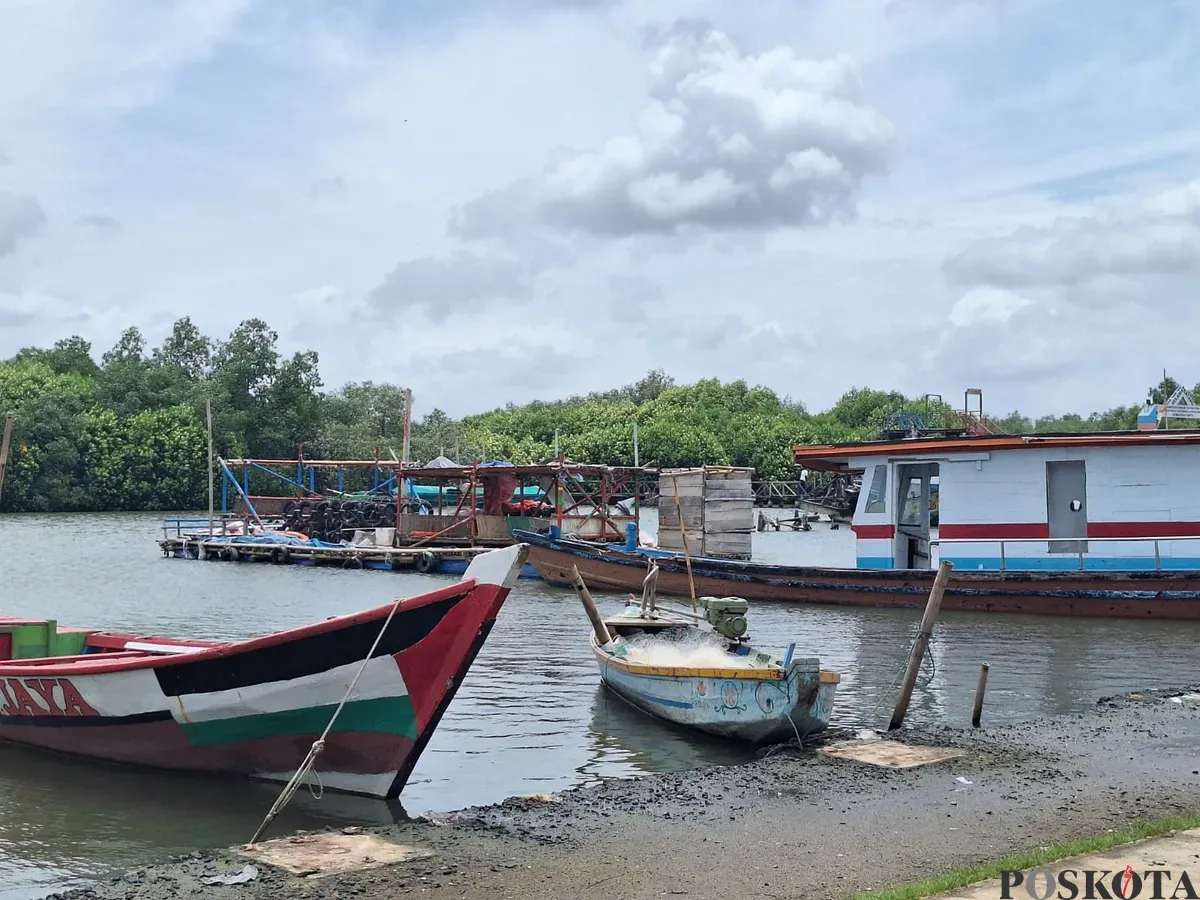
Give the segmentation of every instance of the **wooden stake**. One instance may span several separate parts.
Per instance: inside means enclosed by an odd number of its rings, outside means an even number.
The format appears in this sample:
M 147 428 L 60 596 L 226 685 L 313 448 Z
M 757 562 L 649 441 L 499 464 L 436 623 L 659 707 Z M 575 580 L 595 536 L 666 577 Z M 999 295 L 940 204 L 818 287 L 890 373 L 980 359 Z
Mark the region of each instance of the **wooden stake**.
M 577 566 L 573 565 L 572 569 L 574 577 L 573 584 L 579 596 L 593 627 L 594 632 L 600 645 L 605 646 L 611 641 L 611 637 L 596 607 L 588 589 L 580 575 Z
M 686 567 L 688 573 L 691 602 L 693 612 L 697 611 L 696 593 L 690 560 L 686 528 L 683 520 L 676 476 L 672 475 L 676 509 L 680 527 Z
M 895 706 L 889 725 L 889 731 L 900 727 L 906 714 L 914 687 L 941 603 L 944 591 L 953 566 L 951 562 L 943 560 L 930 592 L 925 611 L 920 624 L 918 634 L 911 651 L 900 695 Z
M 208 491 L 209 513 L 209 526 L 208 531 L 210 538 L 214 533 L 214 484 L 213 435 L 211 405 L 211 399 L 206 397 L 206 414 L 208 449 Z
M 2 441 L 0 441 L 0 498 L 2 498 L 3 487 L 7 466 L 14 420 L 15 416 L 11 413 L 6 415 Z
M 976 728 L 980 727 L 982 709 L 989 673 L 989 664 L 985 662 L 982 664 L 975 694 L 972 718 L 972 725 Z

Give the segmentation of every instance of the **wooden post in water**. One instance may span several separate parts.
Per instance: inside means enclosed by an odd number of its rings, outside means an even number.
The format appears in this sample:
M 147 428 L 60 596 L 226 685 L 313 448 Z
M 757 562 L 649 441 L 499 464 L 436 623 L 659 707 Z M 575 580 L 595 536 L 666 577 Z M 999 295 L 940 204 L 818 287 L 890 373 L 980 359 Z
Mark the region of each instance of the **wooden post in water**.
M 975 694 L 972 717 L 972 726 L 976 728 L 980 727 L 982 709 L 989 673 L 989 664 L 985 662 L 982 664 Z
M 953 566 L 951 562 L 943 560 L 931 589 L 918 634 L 911 651 L 899 698 L 897 700 L 889 725 L 889 731 L 900 727 L 906 714 L 915 684 L 941 604 L 943 594 Z
M 3 487 L 7 466 L 14 420 L 15 415 L 11 413 L 6 416 L 2 440 L 0 440 L 0 498 L 2 498 Z
M 594 632 L 600 645 L 605 646 L 611 641 L 611 637 L 596 607 L 588 589 L 580 575 L 577 566 L 573 565 L 572 569 L 574 578 L 573 583 L 593 627 Z

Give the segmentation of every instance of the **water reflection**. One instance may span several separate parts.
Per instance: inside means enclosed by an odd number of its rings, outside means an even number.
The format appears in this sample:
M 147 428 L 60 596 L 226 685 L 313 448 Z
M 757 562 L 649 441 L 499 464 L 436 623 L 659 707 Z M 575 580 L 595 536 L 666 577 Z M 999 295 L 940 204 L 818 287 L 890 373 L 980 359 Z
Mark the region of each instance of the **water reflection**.
M 141 771 L 78 760 L 0 744 L 0 897 L 30 896 L 28 890 L 37 884 L 52 890 L 80 877 L 123 871 L 162 854 L 183 854 L 202 847 L 231 845 L 247 841 L 276 798 L 280 787 L 261 783 Z M 268 836 L 303 828 L 312 829 L 348 821 L 385 827 L 408 818 L 401 804 L 331 794 L 318 801 L 302 790 L 272 825 Z M 5 893 L 5 882 L 20 884 L 27 893 Z
M 630 705 L 603 687 L 597 687 L 593 694 L 589 736 L 598 760 L 609 762 L 620 760 L 640 770 L 666 773 L 686 771 L 704 766 L 737 764 L 754 758 L 755 754 L 752 749 L 706 736 L 656 719 Z M 603 766 L 596 766 L 590 761 L 578 771 L 587 781 L 603 775 Z

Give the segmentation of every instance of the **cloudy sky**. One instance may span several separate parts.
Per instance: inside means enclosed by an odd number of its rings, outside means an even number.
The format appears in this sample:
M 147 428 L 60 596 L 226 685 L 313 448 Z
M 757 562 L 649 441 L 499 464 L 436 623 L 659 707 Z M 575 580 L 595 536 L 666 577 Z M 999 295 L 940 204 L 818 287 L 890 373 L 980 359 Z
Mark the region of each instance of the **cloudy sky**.
M 184 313 L 215 337 L 258 315 L 278 330 L 282 350 L 318 349 L 326 384 L 381 378 L 413 387 L 419 414 L 437 405 L 455 414 L 620 385 L 660 366 L 679 380 L 746 378 L 823 409 L 856 384 L 960 398 L 965 387 L 982 387 L 987 411 L 1038 414 L 1137 403 L 1164 368 L 1189 385 L 1200 380 L 1200 5 L 1188 0 L 452 0 L 0 0 L 0 356 L 78 332 L 100 353 L 133 323 L 155 344 Z

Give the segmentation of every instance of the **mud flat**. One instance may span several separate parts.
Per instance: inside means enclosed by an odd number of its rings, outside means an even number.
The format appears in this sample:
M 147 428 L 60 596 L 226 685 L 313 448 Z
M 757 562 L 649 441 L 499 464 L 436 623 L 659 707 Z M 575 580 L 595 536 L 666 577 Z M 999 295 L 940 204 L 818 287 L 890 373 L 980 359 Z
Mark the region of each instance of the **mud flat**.
M 1200 699 L 1194 686 L 1100 699 L 1088 713 L 984 730 L 945 728 L 902 731 L 904 742 L 961 749 L 961 757 L 931 765 L 896 770 L 809 752 L 782 751 L 745 765 L 610 782 L 549 797 L 518 798 L 371 833 L 428 854 L 387 866 L 321 877 L 295 875 L 229 851 L 198 854 L 141 869 L 112 882 L 54 896 L 65 900 L 210 898 L 216 900 L 331 900 L 337 898 L 391 899 L 409 894 L 432 898 L 526 898 L 541 900 L 685 897 L 840 898 L 1115 828 L 1136 820 L 1159 819 L 1200 810 Z M 239 874 L 252 879 L 237 885 L 209 884 Z

